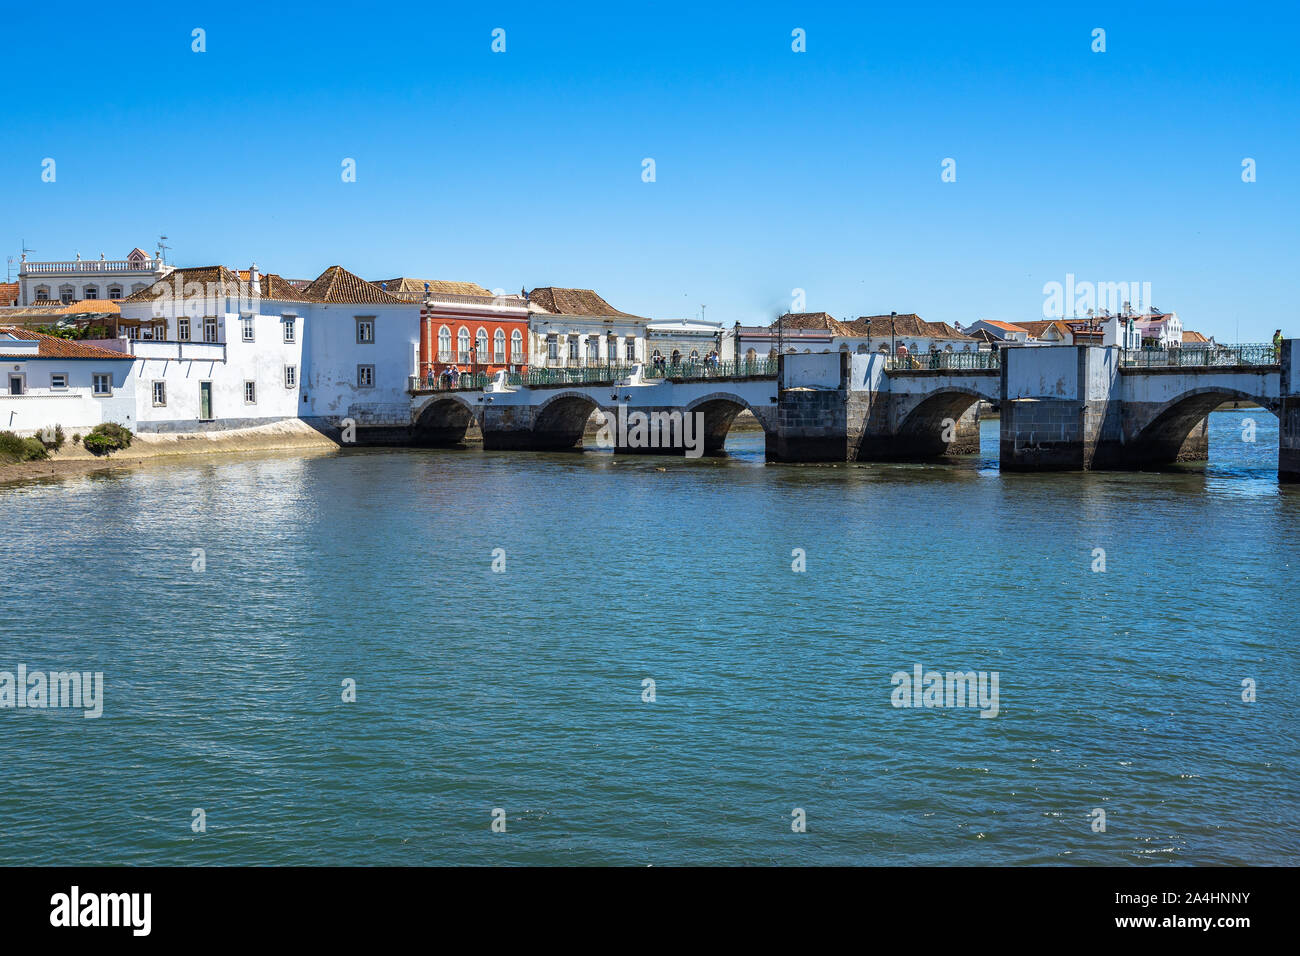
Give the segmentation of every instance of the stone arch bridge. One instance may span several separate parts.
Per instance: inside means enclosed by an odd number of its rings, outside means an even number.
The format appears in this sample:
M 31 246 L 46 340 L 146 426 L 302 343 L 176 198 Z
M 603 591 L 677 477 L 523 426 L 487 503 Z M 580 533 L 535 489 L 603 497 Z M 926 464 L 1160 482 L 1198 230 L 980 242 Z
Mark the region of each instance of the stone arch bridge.
M 1139 468 L 1208 457 L 1207 414 L 1226 401 L 1251 401 L 1281 420 L 1280 480 L 1300 480 L 1300 375 L 1291 381 L 1298 340 L 1286 340 L 1278 352 L 1264 345 L 1248 356 L 1244 349 L 1169 354 L 1156 364 L 1145 364 L 1119 349 L 1090 346 L 1017 347 L 972 360 L 986 367 L 892 367 L 889 356 L 835 353 L 781 355 L 776 375 L 719 375 L 688 379 L 646 380 L 638 370 L 624 379 L 577 384 L 509 386 L 502 376 L 482 390 L 437 391 L 412 387 L 408 441 L 421 445 L 455 444 L 477 425 L 488 449 L 558 450 L 580 448 L 585 425 L 595 409 L 611 416 L 695 416 L 704 454 L 721 453 L 729 429 L 742 409 L 751 411 L 764 429 L 768 461 L 851 461 L 934 458 L 979 451 L 978 407 L 982 401 L 1000 406 L 999 457 L 1003 470 Z M 680 453 L 682 446 L 667 440 L 629 445 L 616 429 L 616 450 Z

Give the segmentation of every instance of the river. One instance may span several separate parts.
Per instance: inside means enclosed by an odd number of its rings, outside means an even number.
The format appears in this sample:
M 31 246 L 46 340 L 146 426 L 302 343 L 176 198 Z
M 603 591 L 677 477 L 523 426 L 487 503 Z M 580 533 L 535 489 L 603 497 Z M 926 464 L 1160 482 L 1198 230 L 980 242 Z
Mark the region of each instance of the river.
M 0 485 L 0 525 L 4 532 L 0 669 L 103 671 L 103 716 L 87 720 L 79 710 L 0 709 L 0 864 L 157 864 L 1216 864 L 1300 862 L 1294 687 L 1300 661 L 1293 566 L 1300 570 L 1300 490 L 1276 484 L 1277 420 L 1261 411 L 1212 414 L 1210 466 L 1167 473 L 999 474 L 996 422 L 984 424 L 984 455 L 937 465 L 764 466 L 760 434 L 734 434 L 725 460 L 439 450 L 355 450 L 337 454 L 182 460 L 55 481 Z M 892 675 L 914 669 L 998 673 L 998 715 L 967 707 L 894 707 Z M 1245 418 L 1258 422 L 1255 442 L 1242 441 Z

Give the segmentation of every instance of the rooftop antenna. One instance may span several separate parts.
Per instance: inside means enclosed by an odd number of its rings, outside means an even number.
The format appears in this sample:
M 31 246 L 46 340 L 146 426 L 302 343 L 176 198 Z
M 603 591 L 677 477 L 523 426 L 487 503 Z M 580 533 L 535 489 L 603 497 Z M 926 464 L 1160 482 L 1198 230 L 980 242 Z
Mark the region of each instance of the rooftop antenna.
M 160 260 L 165 264 L 166 262 L 166 251 L 172 248 L 165 243 L 169 238 L 165 235 L 160 235 L 157 246 Z

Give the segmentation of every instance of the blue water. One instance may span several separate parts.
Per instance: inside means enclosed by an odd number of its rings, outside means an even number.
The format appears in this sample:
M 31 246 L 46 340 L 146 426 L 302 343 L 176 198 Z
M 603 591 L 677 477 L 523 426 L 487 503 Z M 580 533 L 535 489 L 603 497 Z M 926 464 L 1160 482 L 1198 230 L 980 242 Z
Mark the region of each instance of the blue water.
M 995 423 L 986 424 L 984 455 L 945 465 L 764 466 L 760 435 L 735 434 L 727 461 L 424 450 L 182 461 L 58 481 L 0 485 L 0 527 L 4 527 L 0 668 L 103 670 L 106 702 L 100 720 L 67 711 L 0 710 L 0 863 L 1108 864 L 1300 863 L 1294 682 L 1300 666 L 1294 569 L 1300 568 L 1300 490 L 1276 484 L 1277 424 L 1271 414 L 1214 413 L 1210 466 L 1165 473 L 999 474 Z M 986 720 L 973 709 L 895 709 L 890 675 L 918 663 L 929 669 L 998 671 L 1001 712 Z M 1258 421 L 1257 442 L 1240 440 L 1246 417 Z M 791 832 L 793 809 L 806 811 L 807 833 Z M 343 703 L 341 681 L 356 680 L 357 702 Z M 491 832 L 493 808 L 505 810 L 506 833 Z M 1245 678 L 1257 681 L 1258 700 L 1241 701 Z M 1093 809 L 1106 810 L 1106 832 L 1091 830 Z M 192 571 L 192 548 L 206 551 L 206 571 Z M 806 572 L 791 571 L 794 548 L 806 551 Z M 206 811 L 206 833 L 190 829 L 194 809 Z M 656 681 L 654 703 L 641 700 L 643 678 Z M 505 572 L 490 570 L 495 548 L 505 549 Z M 1106 571 L 1093 572 L 1094 548 L 1105 549 Z

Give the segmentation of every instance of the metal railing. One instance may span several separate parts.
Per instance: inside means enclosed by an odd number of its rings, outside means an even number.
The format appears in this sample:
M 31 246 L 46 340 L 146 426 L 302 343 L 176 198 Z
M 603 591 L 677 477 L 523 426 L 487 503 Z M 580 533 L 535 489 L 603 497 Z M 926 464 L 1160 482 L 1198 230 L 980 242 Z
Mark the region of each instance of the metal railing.
M 1274 346 L 1264 343 L 1256 343 L 1230 346 L 1221 345 L 1169 348 L 1145 348 L 1138 350 L 1124 350 L 1121 363 L 1125 367 L 1191 367 L 1266 366 L 1280 364 L 1280 356 Z
M 991 350 L 974 352 L 953 352 L 937 351 L 886 355 L 886 368 L 892 370 L 995 370 L 1000 368 L 1000 351 Z
M 734 377 L 776 377 L 778 361 L 773 357 L 748 361 L 734 362 L 730 361 L 656 364 L 652 361 L 644 366 L 643 374 L 646 379 L 693 380 Z

